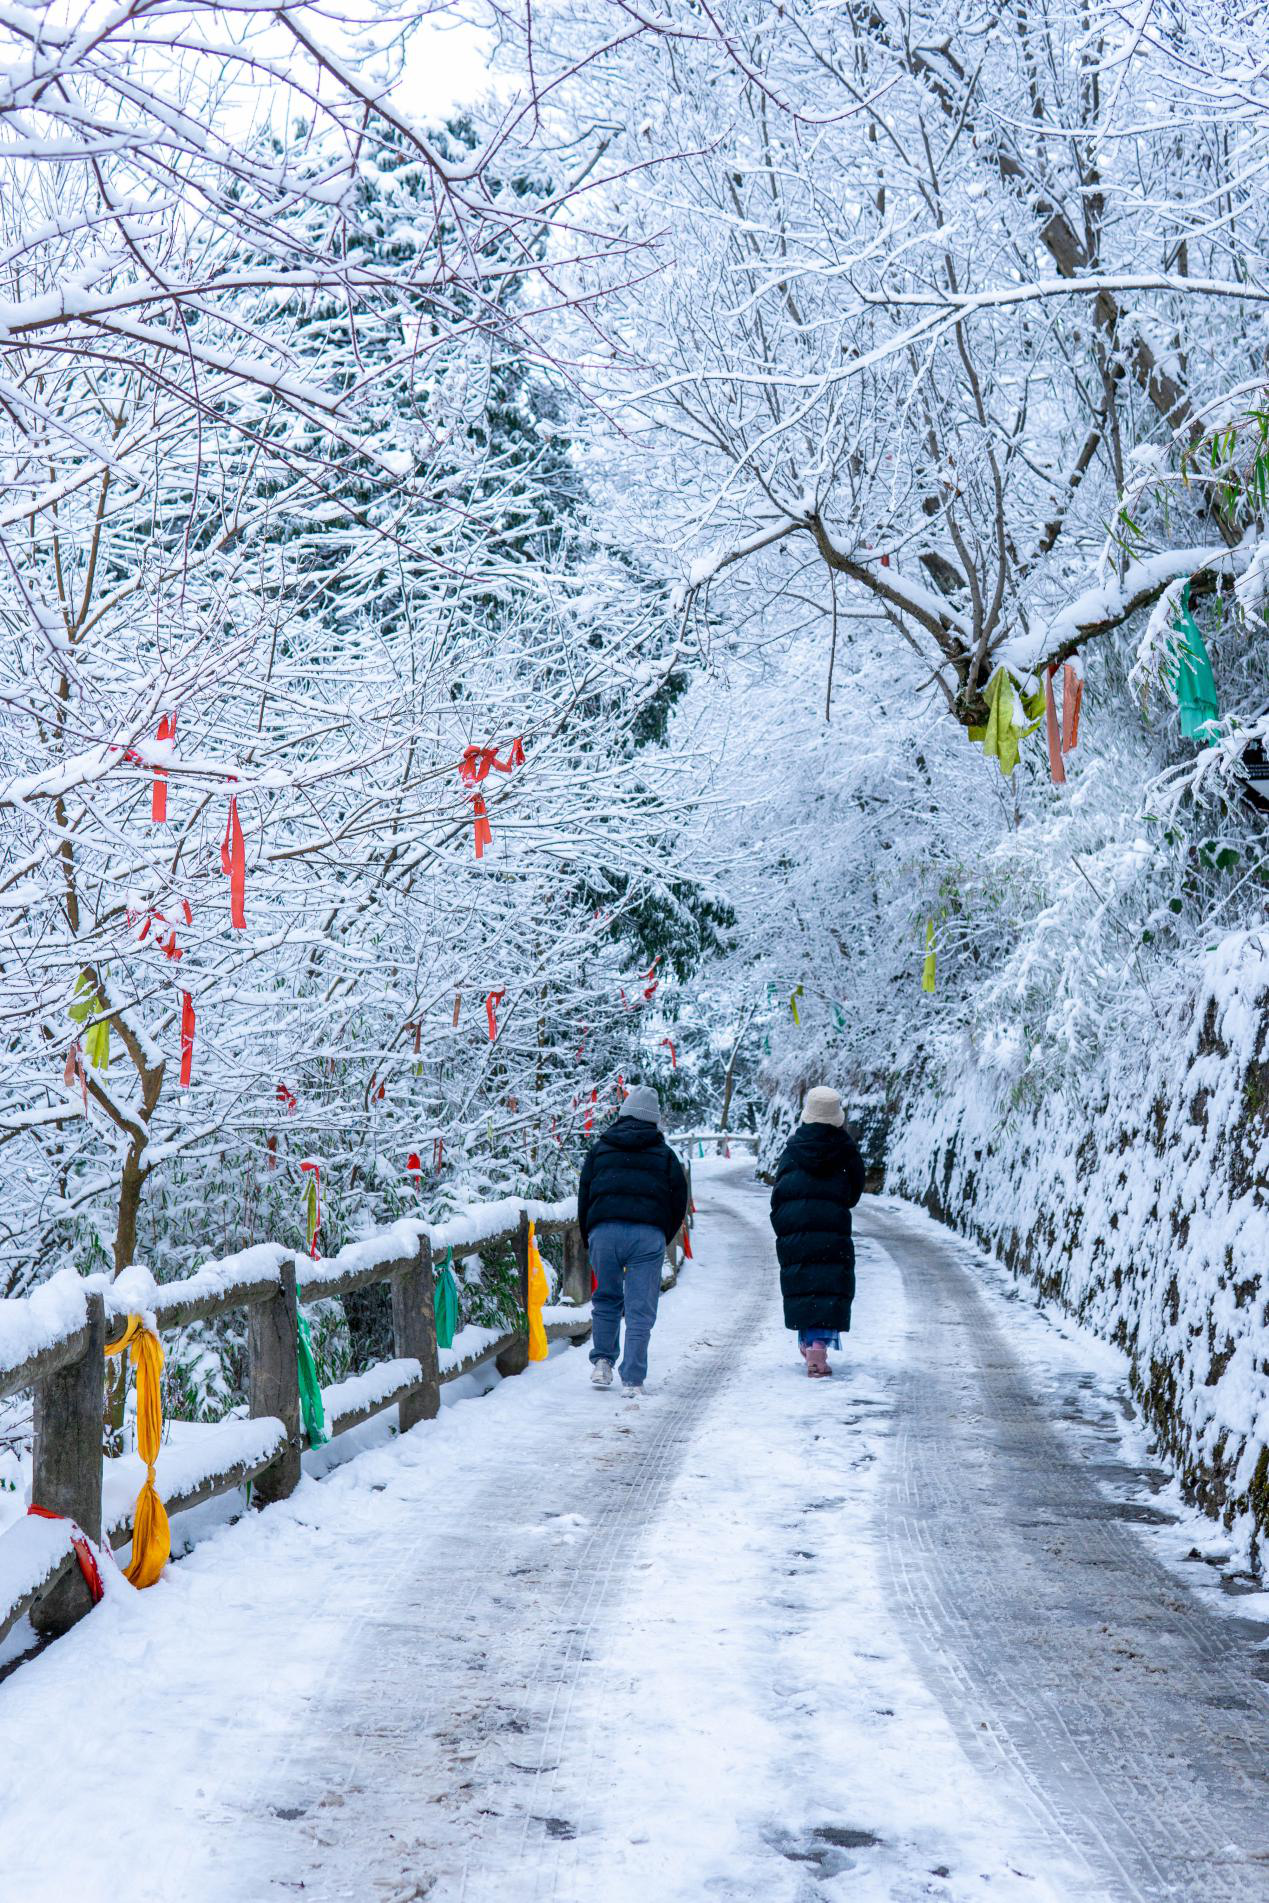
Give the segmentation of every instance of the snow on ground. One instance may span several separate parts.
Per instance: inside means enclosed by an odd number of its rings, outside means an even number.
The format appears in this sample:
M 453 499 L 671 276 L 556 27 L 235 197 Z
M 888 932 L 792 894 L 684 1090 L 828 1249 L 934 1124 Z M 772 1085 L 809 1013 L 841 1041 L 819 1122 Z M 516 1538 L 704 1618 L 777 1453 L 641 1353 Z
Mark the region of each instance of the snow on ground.
M 1100 1895 L 1084 1867 L 1066 1862 L 1006 1756 L 973 1755 L 915 1666 L 889 1600 L 881 1487 L 896 1483 L 899 1377 L 910 1377 L 915 1328 L 895 1261 L 878 1243 L 861 1244 L 857 1320 L 832 1383 L 807 1382 L 781 1324 L 763 1196 L 742 1164 L 701 1173 L 695 1259 L 663 1304 L 644 1401 L 589 1389 L 585 1356 L 561 1344 L 546 1363 L 455 1403 L 402 1439 L 369 1441 L 342 1465 L 324 1448 L 292 1500 L 208 1532 L 150 1593 L 113 1586 L 103 1607 L 0 1686 L 0 1749 L 7 1773 L 0 1827 L 0 1894 L 28 1903 L 130 1897 L 142 1903 L 265 1903 L 278 1897 L 464 1903 L 552 1897 L 559 1903 L 800 1903 L 804 1901 L 1064 1903 Z M 1085 1343 L 1026 1316 L 1033 1349 L 1091 1369 Z M 1112 1385 L 1115 1371 L 1094 1355 L 1089 1379 Z

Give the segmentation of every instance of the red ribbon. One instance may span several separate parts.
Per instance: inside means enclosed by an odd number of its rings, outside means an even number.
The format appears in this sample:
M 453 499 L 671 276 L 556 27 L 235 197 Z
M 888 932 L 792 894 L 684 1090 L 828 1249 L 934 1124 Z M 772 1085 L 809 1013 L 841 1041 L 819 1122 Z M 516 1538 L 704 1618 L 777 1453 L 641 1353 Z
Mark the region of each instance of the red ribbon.
M 180 1089 L 190 1088 L 196 1027 L 196 1019 L 192 995 L 187 991 L 181 991 L 181 1060 L 179 1080 Z
M 154 926 L 170 925 L 168 918 L 156 908 L 151 908 L 144 916 L 137 937 L 139 943 L 145 942 Z M 171 928 L 165 942 L 161 941 L 156 933 L 156 940 L 168 960 L 178 960 L 185 954 L 177 942 L 175 929 Z M 185 924 L 192 925 L 192 910 L 187 900 L 181 898 L 180 904 Z
M 315 1222 L 310 1252 L 312 1259 L 316 1260 L 318 1256 L 317 1238 L 322 1225 L 320 1198 L 320 1167 L 316 1162 L 306 1161 L 300 1164 L 301 1173 L 313 1173 L 316 1195 Z
M 167 774 L 164 768 L 155 766 L 152 788 L 152 824 L 165 823 L 167 816 Z M 176 714 L 162 716 L 158 722 L 157 741 L 175 740 Z
M 419 1182 L 422 1172 L 421 1158 L 417 1152 L 410 1152 L 407 1159 L 407 1176 L 414 1180 L 416 1188 L 420 1187 Z
M 1083 675 L 1070 660 L 1063 666 L 1063 700 L 1061 749 L 1064 754 L 1074 750 L 1077 745 L 1083 686 Z
M 230 797 L 225 835 L 221 847 L 221 870 L 230 880 L 231 924 L 234 929 L 242 930 L 246 928 L 245 909 L 246 860 L 244 839 L 237 809 L 236 796 Z
M 660 1047 L 668 1047 L 671 1057 L 672 1069 L 677 1069 L 677 1058 L 675 1046 L 672 1040 L 667 1036 L 660 1041 Z
M 296 1094 L 283 1082 L 279 1082 L 276 1088 L 276 1098 L 279 1104 L 285 1106 L 288 1114 L 294 1114 L 298 1100 Z
M 483 858 L 485 847 L 492 844 L 492 832 L 484 799 L 479 792 L 472 796 L 474 823 L 474 845 L 475 857 L 478 861 Z
M 654 960 L 644 975 L 646 983 L 643 995 L 645 1001 L 650 1001 L 658 988 L 659 982 L 655 975 L 660 961 L 659 955 Z
M 483 747 L 473 744 L 466 747 L 459 767 L 460 777 L 464 785 L 474 786 L 483 781 L 491 769 L 509 775 L 514 768 L 524 764 L 525 759 L 522 738 L 518 737 L 511 743 L 506 760 L 499 758 L 496 747 Z
M 73 1520 L 69 1520 L 71 1531 L 71 1542 L 82 1574 L 94 1604 L 99 1603 L 104 1598 L 104 1589 L 99 1568 L 89 1540 Z M 28 1515 L 55 1521 L 67 1521 L 68 1517 L 32 1503 L 27 1510 Z
M 438 1175 L 443 1166 L 444 1156 L 444 1137 L 438 1136 L 434 1139 L 433 1158 L 433 1169 Z
M 685 1223 L 682 1232 L 682 1240 L 684 1257 L 687 1259 L 693 1259 L 693 1254 L 690 1241 L 690 1234 Z
M 590 1100 L 590 1106 L 587 1110 L 584 1121 L 584 1134 L 589 1135 L 593 1129 L 594 1115 L 594 1107 L 598 1099 L 598 1085 L 592 1089 Z
M 496 1014 L 496 1006 L 501 1003 L 505 995 L 505 988 L 489 992 L 486 999 L 486 1010 L 489 1038 L 491 1042 L 495 1041 L 498 1033 Z
M 1063 762 L 1058 718 L 1053 687 L 1053 678 L 1056 671 L 1056 663 L 1047 666 L 1045 677 L 1045 710 L 1047 746 L 1052 782 L 1056 785 L 1065 784 L 1066 776 Z
M 64 1082 L 67 1088 L 72 1088 L 77 1079 L 81 1088 L 84 1112 L 88 1111 L 88 1081 L 80 1043 L 77 1039 L 71 1046 L 66 1061 L 64 1072 Z

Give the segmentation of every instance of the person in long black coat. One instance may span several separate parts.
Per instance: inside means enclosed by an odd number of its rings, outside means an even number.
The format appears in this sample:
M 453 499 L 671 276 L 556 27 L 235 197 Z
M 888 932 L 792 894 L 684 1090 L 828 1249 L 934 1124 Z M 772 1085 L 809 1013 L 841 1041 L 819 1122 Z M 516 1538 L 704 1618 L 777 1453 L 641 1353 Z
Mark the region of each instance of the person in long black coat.
M 829 1376 L 828 1347 L 840 1348 L 840 1333 L 849 1330 L 855 1283 L 851 1212 L 863 1193 L 865 1171 L 860 1152 L 845 1125 L 844 1111 L 837 1092 L 819 1085 L 807 1092 L 800 1125 L 788 1142 L 778 1164 L 771 1199 L 771 1221 L 775 1232 L 786 1326 L 796 1331 L 810 1378 Z

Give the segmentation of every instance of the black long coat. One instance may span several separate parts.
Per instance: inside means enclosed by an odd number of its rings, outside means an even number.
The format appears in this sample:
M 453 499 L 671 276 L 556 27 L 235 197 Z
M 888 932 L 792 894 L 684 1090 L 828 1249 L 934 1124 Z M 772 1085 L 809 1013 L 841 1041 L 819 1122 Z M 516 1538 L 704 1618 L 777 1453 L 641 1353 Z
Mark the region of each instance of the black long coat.
M 655 1123 L 621 1115 L 593 1142 L 583 1162 L 578 1191 L 578 1218 L 584 1242 L 596 1226 L 612 1221 L 658 1227 L 670 1241 L 686 1217 L 688 1194 L 685 1172 Z
M 786 1326 L 792 1329 L 849 1330 L 855 1283 L 851 1212 L 863 1192 L 865 1170 L 859 1151 L 847 1129 L 821 1124 L 803 1124 L 791 1136 L 778 1165 L 771 1200 L 771 1219 L 776 1238 Z

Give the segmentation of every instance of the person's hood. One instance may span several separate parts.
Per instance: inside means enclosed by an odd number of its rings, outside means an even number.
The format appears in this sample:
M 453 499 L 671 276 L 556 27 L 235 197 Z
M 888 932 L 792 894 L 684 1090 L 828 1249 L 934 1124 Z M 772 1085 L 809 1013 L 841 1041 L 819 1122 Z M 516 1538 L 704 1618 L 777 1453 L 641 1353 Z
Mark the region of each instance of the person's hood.
M 656 1125 L 640 1118 L 619 1116 L 603 1134 L 603 1140 L 607 1145 L 626 1151 L 637 1151 L 659 1146 L 663 1140 L 661 1132 Z
M 813 1175 L 827 1175 L 842 1167 L 849 1157 L 849 1142 L 845 1129 L 825 1124 L 805 1124 L 797 1128 L 786 1146 L 785 1158 Z

